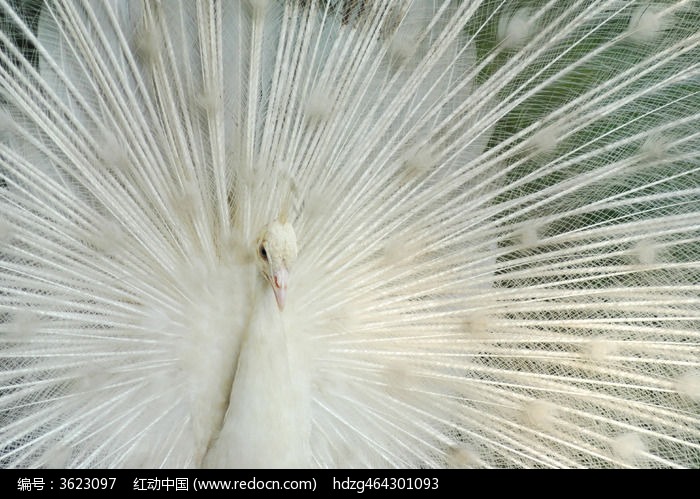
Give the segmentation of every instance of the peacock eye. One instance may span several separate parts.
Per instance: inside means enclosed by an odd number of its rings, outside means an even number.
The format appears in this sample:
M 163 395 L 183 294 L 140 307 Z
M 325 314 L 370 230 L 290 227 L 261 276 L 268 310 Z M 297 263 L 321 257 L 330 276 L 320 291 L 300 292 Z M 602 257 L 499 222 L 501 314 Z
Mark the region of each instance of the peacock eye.
M 268 257 L 267 252 L 263 244 L 262 243 L 259 247 L 259 253 L 261 258 L 266 262 L 268 261 Z

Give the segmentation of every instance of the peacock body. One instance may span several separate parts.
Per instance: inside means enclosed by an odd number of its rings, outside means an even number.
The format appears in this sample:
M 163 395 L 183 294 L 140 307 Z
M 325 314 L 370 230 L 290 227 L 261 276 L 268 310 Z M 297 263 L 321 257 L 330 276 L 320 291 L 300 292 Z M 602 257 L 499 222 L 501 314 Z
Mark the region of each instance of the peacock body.
M 37 5 L 0 0 L 0 401 L 0 464 L 4 467 L 696 467 L 700 466 L 700 2 L 694 1 L 322 1 L 70 1 Z

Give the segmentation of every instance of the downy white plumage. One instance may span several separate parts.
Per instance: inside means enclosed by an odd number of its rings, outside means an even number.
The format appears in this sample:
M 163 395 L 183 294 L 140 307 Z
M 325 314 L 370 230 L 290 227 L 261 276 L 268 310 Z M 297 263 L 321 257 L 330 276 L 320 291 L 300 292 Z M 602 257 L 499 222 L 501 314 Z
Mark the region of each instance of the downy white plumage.
M 0 0 L 0 462 L 3 467 L 184 467 L 188 466 L 407 467 L 699 467 L 700 454 L 700 3 L 696 1 L 322 1 L 87 1 L 21 4 Z

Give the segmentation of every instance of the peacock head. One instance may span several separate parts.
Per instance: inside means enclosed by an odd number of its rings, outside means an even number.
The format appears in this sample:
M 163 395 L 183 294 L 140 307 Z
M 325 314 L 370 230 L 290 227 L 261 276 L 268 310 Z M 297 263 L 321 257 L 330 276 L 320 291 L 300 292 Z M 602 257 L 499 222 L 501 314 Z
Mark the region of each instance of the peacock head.
M 289 270 L 296 260 L 297 250 L 296 235 L 291 224 L 281 217 L 267 225 L 263 230 L 257 242 L 257 258 L 262 274 L 272 287 L 279 309 L 284 310 L 287 286 L 289 279 Z

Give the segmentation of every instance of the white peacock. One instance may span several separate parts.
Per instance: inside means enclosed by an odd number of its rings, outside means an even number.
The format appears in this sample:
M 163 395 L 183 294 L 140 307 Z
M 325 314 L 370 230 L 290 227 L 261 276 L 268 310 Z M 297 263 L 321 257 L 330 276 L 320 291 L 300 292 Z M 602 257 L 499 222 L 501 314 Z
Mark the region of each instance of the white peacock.
M 388 467 L 698 467 L 700 450 L 700 4 L 696 2 L 622 2 L 618 0 L 512 1 L 114 1 L 48 2 L 43 6 L 0 0 L 0 414 L 0 464 L 5 467 Z

